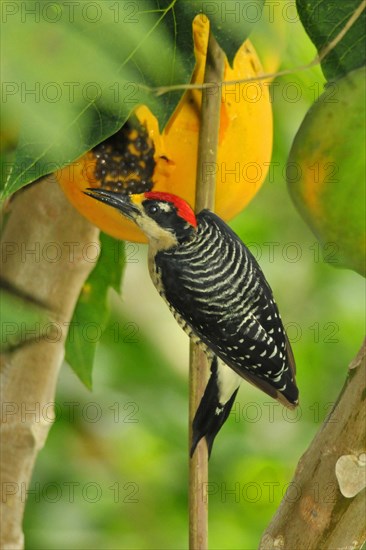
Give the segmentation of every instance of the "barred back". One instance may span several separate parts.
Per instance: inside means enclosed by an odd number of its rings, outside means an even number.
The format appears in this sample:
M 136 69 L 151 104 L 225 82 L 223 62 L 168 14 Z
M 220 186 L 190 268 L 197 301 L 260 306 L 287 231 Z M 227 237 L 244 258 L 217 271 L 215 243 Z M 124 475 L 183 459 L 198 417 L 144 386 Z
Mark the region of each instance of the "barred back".
M 291 349 L 271 290 L 256 260 L 234 232 L 218 217 L 207 209 L 197 215 L 198 227 L 193 239 L 170 249 L 158 252 L 155 258 L 156 275 L 163 285 L 157 285 L 178 320 L 185 325 L 187 332 L 191 332 L 238 374 L 288 406 L 297 404 L 298 392 L 294 379 L 295 366 Z

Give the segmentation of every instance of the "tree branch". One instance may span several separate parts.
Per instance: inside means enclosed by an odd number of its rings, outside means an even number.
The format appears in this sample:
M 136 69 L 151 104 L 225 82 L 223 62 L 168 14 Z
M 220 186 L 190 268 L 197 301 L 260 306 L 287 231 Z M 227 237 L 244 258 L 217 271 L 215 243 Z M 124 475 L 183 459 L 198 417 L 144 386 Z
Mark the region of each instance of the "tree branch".
M 350 365 L 347 378 L 336 404 L 298 464 L 293 480 L 276 513 L 261 539 L 259 550 L 302 548 L 302 550 L 311 549 L 349 549 L 360 548 L 366 537 L 365 519 L 366 515 L 365 486 L 366 460 L 366 419 L 365 396 L 366 390 L 365 341 L 359 353 Z
M 1 504 L 1 548 L 14 550 L 24 547 L 22 524 L 26 491 L 29 485 L 37 454 L 44 444 L 53 421 L 55 390 L 58 375 L 64 356 L 64 343 L 74 308 L 84 282 L 94 265 L 87 257 L 86 250 L 88 243 L 98 241 L 98 230 L 78 214 L 66 199 L 54 178 L 47 178 L 17 194 L 11 203 L 11 209 L 2 240 L 2 278 L 21 293 L 32 297 L 38 302 L 45 305 L 48 321 L 46 326 L 35 326 L 33 338 L 11 352 L 3 355 L 1 363 L 1 388 L 2 412 L 1 434 L 2 446 L 0 467 L 2 495 Z
M 204 207 L 214 211 L 215 201 L 216 170 L 207 170 L 208 165 L 216 164 L 217 158 L 217 153 L 221 105 L 221 87 L 219 83 L 223 80 L 225 56 L 210 31 L 209 36 L 204 81 L 218 84 L 213 88 L 203 90 L 202 97 L 198 154 L 195 210 L 199 213 Z M 189 464 L 189 546 L 191 550 L 205 550 L 208 545 L 208 503 L 203 494 L 203 488 L 207 485 L 208 475 L 208 454 L 206 442 L 202 439 L 199 443 Z M 190 349 L 189 392 L 190 398 L 189 412 L 190 442 L 190 448 L 192 443 L 192 435 L 191 431 L 193 420 L 208 380 L 209 366 L 205 354 L 195 345 L 191 342 Z

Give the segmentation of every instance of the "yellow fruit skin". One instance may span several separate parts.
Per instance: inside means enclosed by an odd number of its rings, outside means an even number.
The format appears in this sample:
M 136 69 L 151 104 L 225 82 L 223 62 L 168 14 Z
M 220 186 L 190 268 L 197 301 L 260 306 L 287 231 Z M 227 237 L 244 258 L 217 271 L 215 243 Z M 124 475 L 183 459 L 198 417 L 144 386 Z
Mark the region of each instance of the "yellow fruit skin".
M 221 90 L 222 100 L 219 141 L 218 158 L 216 166 L 202 166 L 204 174 L 213 171 L 217 174 L 216 185 L 216 202 L 215 209 L 219 216 L 227 221 L 240 212 L 253 197 L 261 186 L 267 173 L 272 151 L 272 111 L 268 83 L 248 83 L 223 85 Z M 162 134 L 165 155 L 174 162 L 168 174 L 165 165 L 160 173 L 158 165 L 156 173 L 158 187 L 181 196 L 193 206 L 195 201 L 195 185 L 197 166 L 197 153 L 199 133 L 199 115 L 201 100 L 201 92 L 194 90 L 185 93 Z M 225 82 L 254 77 L 263 71 L 251 42 L 246 40 L 235 55 L 232 69 L 226 59 L 224 77 Z M 192 80 L 195 84 L 203 82 L 208 34 L 208 26 L 200 16 L 193 21 L 193 34 L 195 41 L 196 66 Z M 221 93 L 218 89 L 212 93 Z
M 106 233 L 118 239 L 140 242 L 147 242 L 145 236 L 137 229 L 135 224 L 129 221 L 117 210 L 94 200 L 83 192 L 88 188 L 96 187 L 93 172 L 95 167 L 96 161 L 92 151 L 85 155 L 70 165 L 66 167 L 57 173 L 57 179 L 66 196 L 72 205 L 87 219 Z
M 217 165 L 203 166 L 204 175 L 213 171 L 216 175 L 216 199 L 215 210 L 224 220 L 229 220 L 241 211 L 258 191 L 267 173 L 272 153 L 272 111 L 268 83 L 253 82 L 224 85 L 212 93 L 221 93 L 222 99 Z M 156 163 L 153 178 L 153 189 L 179 195 L 194 208 L 201 93 L 197 90 L 187 90 L 162 133 L 160 133 L 157 120 L 146 106 L 139 106 L 134 112 L 141 123 L 145 125 L 155 145 L 154 159 Z M 81 213 L 105 232 L 117 238 L 146 243 L 145 238 L 137 228 L 112 209 L 85 196 L 81 191 L 96 184 L 91 176 L 85 177 L 84 161 L 93 164 L 92 152 L 75 162 L 72 182 L 66 168 L 58 174 L 59 181 L 68 198 Z M 245 40 L 235 56 L 232 67 L 225 61 L 224 81 L 231 81 L 254 77 L 263 71 L 255 51 L 249 40 Z M 193 20 L 193 32 L 196 63 L 191 83 L 203 83 L 209 27 L 208 19 L 198 16 Z M 87 174 L 93 174 L 90 168 Z

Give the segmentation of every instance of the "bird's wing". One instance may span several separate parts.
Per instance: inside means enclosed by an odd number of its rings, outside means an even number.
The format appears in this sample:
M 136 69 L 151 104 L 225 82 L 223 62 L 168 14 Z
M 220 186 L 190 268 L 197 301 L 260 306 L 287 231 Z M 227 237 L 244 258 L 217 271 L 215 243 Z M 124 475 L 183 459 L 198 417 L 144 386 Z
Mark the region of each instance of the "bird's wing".
M 290 347 L 270 288 L 258 264 L 250 252 L 230 228 L 211 212 L 203 211 L 198 215 L 199 229 L 196 246 L 181 247 L 176 250 L 159 252 L 156 257 L 156 263 L 163 283 L 165 298 L 177 319 L 189 335 L 191 331 L 224 362 L 241 376 L 257 386 L 271 396 L 279 399 L 289 406 L 297 403 L 298 392 L 294 379 L 294 364 Z

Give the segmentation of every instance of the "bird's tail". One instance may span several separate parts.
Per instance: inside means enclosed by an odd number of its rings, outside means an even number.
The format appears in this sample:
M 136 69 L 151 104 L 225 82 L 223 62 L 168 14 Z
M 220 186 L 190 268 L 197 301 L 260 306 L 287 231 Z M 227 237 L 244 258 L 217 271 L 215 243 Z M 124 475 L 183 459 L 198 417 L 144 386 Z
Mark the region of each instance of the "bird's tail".
M 239 386 L 239 381 L 229 391 L 229 396 L 227 390 L 223 388 L 223 377 L 219 371 L 223 368 L 224 369 L 236 376 L 228 366 L 218 363 L 218 359 L 214 355 L 211 365 L 211 374 L 207 385 L 194 418 L 192 428 L 192 443 L 190 455 L 192 457 L 197 446 L 202 437 L 205 437 L 208 449 L 208 453 L 210 457 L 214 439 L 227 419 L 233 405 Z

